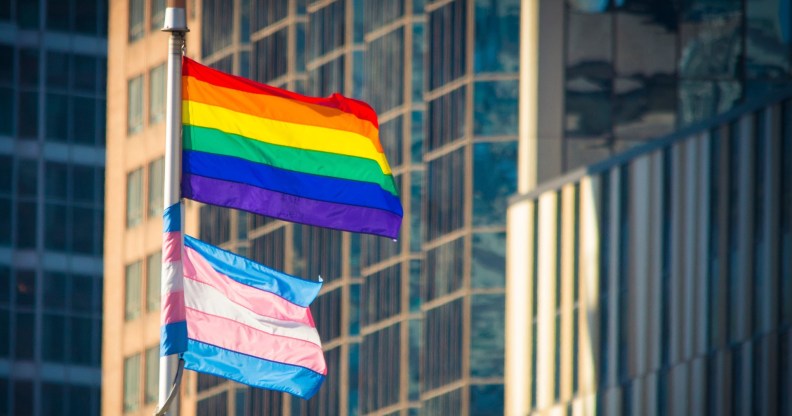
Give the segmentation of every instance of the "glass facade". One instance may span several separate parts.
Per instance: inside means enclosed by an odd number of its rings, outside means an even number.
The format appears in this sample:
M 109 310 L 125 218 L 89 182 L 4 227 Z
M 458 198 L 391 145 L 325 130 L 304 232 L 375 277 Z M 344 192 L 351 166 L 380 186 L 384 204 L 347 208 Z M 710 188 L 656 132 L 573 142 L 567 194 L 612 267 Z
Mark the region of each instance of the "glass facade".
M 104 198 L 107 3 L 103 1 L 6 0 L 0 2 L 0 163 L 0 339 L 0 414 L 29 415 L 98 415 L 101 380 L 103 214 Z
M 664 2 L 649 0 L 566 0 L 565 5 L 565 70 L 564 147 L 567 154 L 562 170 L 570 170 L 601 158 L 603 147 L 612 154 L 714 116 L 773 91 L 792 86 L 789 57 L 792 40 L 789 29 L 792 16 L 789 0 L 750 1 L 746 0 L 691 0 Z
M 258 1 L 203 0 L 201 11 L 201 60 L 212 67 L 306 94 L 325 95 L 337 92 L 369 102 L 379 114 L 380 138 L 391 165 L 406 213 L 398 242 L 286 223 L 242 212 L 201 207 L 201 238 L 284 271 L 312 279 L 321 274 L 326 289 L 312 306 L 330 370 L 327 381 L 314 399 L 304 402 L 279 393 L 259 392 L 268 405 L 287 414 L 418 414 L 443 409 L 464 414 L 501 414 L 503 396 L 505 229 L 506 200 L 516 189 L 517 128 L 517 85 L 519 1 L 482 1 L 356 0 L 312 1 L 300 0 Z M 199 375 L 199 414 L 213 414 L 220 409 L 245 413 L 249 392 L 232 383 Z M 452 393 L 437 394 L 455 385 Z

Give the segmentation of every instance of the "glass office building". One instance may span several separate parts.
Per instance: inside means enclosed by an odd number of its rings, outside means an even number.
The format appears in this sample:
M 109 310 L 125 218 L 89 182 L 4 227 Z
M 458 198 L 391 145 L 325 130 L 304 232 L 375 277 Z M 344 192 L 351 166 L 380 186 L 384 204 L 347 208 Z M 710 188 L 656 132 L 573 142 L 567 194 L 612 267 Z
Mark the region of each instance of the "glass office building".
M 312 401 L 304 402 L 275 393 L 252 390 L 209 377 L 198 376 L 198 415 L 219 408 L 287 410 L 294 414 L 500 414 L 503 391 L 503 303 L 506 197 L 514 191 L 516 178 L 517 57 L 518 2 L 424 1 L 318 1 L 241 2 L 205 0 L 202 4 L 201 60 L 210 66 L 311 95 L 327 95 L 335 91 L 368 101 L 379 113 L 380 135 L 401 193 L 406 218 L 397 242 L 281 222 L 240 212 L 205 207 L 201 209 L 201 237 L 293 274 L 325 278 L 325 288 L 313 307 L 330 371 L 324 387 Z M 224 29 L 237 24 L 239 31 Z
M 543 182 L 513 197 L 508 212 L 506 415 L 676 414 L 790 414 L 791 336 L 792 273 L 790 240 L 792 156 L 792 97 L 789 26 L 792 16 L 789 1 L 540 1 L 536 2 L 540 15 L 557 17 L 539 21 L 539 60 L 546 56 L 564 77 L 540 72 L 537 78 L 551 81 L 562 94 L 538 114 L 561 111 L 554 132 L 561 138 L 555 160 L 567 175 L 554 178 L 538 175 Z M 546 46 L 564 45 L 563 54 L 546 54 Z M 547 28 L 549 22 L 564 22 L 558 27 Z
M 105 97 L 107 6 L 105 2 L 94 0 L 77 1 L 9 0 L 0 2 L 0 415 L 99 415 L 101 376 L 102 265 L 105 144 Z

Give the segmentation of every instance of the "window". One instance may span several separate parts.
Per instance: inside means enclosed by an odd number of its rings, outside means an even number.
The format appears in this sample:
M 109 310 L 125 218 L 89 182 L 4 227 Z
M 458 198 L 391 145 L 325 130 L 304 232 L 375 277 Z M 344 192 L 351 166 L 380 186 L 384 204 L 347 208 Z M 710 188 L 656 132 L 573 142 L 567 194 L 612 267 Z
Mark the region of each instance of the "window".
M 150 0 L 150 30 L 154 31 L 158 31 L 163 28 L 165 15 L 166 4 L 166 0 Z
M 136 318 L 140 315 L 141 299 L 141 295 L 140 291 L 141 285 L 141 263 L 138 261 L 126 266 L 125 279 L 125 320 L 132 320 Z
M 148 256 L 146 262 L 146 279 L 147 277 L 146 303 L 148 312 L 158 312 L 160 309 L 160 293 L 162 258 L 162 252 L 156 252 L 153 254 Z
M 123 408 L 124 412 L 130 412 L 138 409 L 140 402 L 140 354 L 136 354 L 132 356 L 124 359 L 124 381 Z
M 465 210 L 460 208 L 466 206 L 464 201 L 466 173 L 464 148 L 460 148 L 428 163 L 427 186 L 425 205 L 427 220 L 427 240 L 430 241 L 464 227 L 464 218 L 463 214 Z
M 128 134 L 132 135 L 141 131 L 143 127 L 143 76 L 141 75 L 129 80 L 128 85 Z
M 148 164 L 148 216 L 151 218 L 161 215 L 163 211 L 163 184 L 164 158 L 160 158 Z
M 127 227 L 129 228 L 137 226 L 142 221 L 143 213 L 143 205 L 142 180 L 143 172 L 141 167 L 129 173 L 127 177 Z
M 144 403 L 147 404 L 157 401 L 158 395 L 159 365 L 159 346 L 155 346 L 147 349 L 145 352 L 145 375 L 144 398 Z
M 165 116 L 166 92 L 166 65 L 164 63 L 150 70 L 149 79 L 149 124 L 155 124 L 164 120 Z
M 142 38 L 144 34 L 144 24 L 145 0 L 129 0 L 129 25 L 128 40 L 130 43 Z

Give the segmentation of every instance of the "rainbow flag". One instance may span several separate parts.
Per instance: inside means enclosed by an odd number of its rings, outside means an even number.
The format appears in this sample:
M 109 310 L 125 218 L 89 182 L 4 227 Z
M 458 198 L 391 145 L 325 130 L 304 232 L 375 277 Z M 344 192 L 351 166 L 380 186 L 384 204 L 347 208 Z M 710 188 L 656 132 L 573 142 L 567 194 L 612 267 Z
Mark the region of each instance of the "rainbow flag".
M 176 204 L 165 211 L 164 262 L 176 266 L 168 269 L 183 270 L 183 279 L 176 273 L 165 273 L 167 291 L 163 293 L 161 355 L 182 353 L 185 368 L 234 380 L 251 386 L 282 391 L 307 399 L 315 394 L 326 377 L 327 370 L 319 335 L 308 307 L 321 290 L 321 282 L 308 281 L 279 272 L 181 233 L 178 229 L 180 204 Z M 179 251 L 181 239 L 185 243 Z
M 183 64 L 183 133 L 182 196 L 201 202 L 243 210 L 284 220 L 340 230 L 397 238 L 403 214 L 395 183 L 378 136 L 377 114 L 365 103 L 336 94 L 326 98 L 308 97 L 217 71 L 184 57 Z

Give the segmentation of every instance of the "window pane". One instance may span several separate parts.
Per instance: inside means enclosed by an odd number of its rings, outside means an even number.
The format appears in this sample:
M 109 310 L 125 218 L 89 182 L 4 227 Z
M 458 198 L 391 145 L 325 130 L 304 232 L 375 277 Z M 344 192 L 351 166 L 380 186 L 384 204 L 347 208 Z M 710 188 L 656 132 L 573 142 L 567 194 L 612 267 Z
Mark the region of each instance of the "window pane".
M 14 81 L 13 77 L 15 64 L 14 57 L 14 47 L 11 45 L 0 45 L 0 62 L 6 63 L 0 67 L 0 85 L 12 85 Z
M 165 104 L 166 96 L 165 92 L 166 88 L 166 67 L 164 63 L 150 71 L 149 82 L 149 123 L 154 124 L 164 120 L 165 114 Z
M 104 16 L 106 12 L 101 9 L 106 3 L 100 1 L 98 7 L 96 1 L 97 0 L 76 0 L 75 15 L 75 31 L 84 34 L 92 35 L 97 33 L 100 15 Z
M 21 49 L 19 52 L 19 83 L 21 86 L 32 87 L 38 87 L 39 73 L 39 51 L 36 49 Z
M 164 159 L 160 158 L 148 164 L 148 216 L 152 218 L 160 215 L 163 210 L 163 179 Z
M 160 293 L 162 258 L 162 252 L 157 252 L 147 257 L 147 291 L 146 295 L 147 311 L 150 312 L 157 312 L 160 308 Z
M 42 357 L 45 361 L 58 362 L 65 362 L 65 346 L 64 342 L 67 338 L 67 333 L 65 329 L 66 325 L 66 319 L 62 313 L 43 313 L 42 332 Z
M 68 82 L 71 76 L 69 54 L 61 52 L 51 51 L 47 51 L 46 83 L 47 87 L 53 87 L 59 89 L 68 89 Z M 52 2 L 61 3 L 59 0 L 54 0 Z
M 473 287 L 490 288 L 505 287 L 505 245 L 506 237 L 504 232 L 499 233 L 478 233 L 473 235 L 471 266 L 471 283 Z
M 143 37 L 144 33 L 144 6 L 145 4 L 144 0 L 129 0 L 129 24 L 128 41 L 131 43 Z
M 73 61 L 74 69 L 72 72 L 73 77 L 72 84 L 73 89 L 82 92 L 94 92 L 96 88 L 97 75 L 96 60 L 95 56 L 85 55 L 73 55 Z
M 94 320 L 90 318 L 80 317 L 72 317 L 70 320 L 69 352 L 70 352 L 69 362 L 73 364 L 84 365 L 88 365 L 93 364 L 92 360 L 95 355 L 93 352 L 95 339 L 92 335 L 93 324 Z
M 516 72 L 518 68 L 519 54 L 519 20 L 520 5 L 519 0 L 477 0 L 475 14 L 476 18 L 475 29 L 475 48 L 474 63 L 476 72 Z
M 64 31 L 65 32 L 69 31 L 71 21 L 69 14 L 73 1 L 65 0 L 47 0 L 47 29 Z
M 143 127 L 143 121 L 142 117 L 143 107 L 143 78 L 141 75 L 130 80 L 128 84 L 128 134 L 134 134 L 140 132 Z
M 72 120 L 79 120 L 79 122 L 71 122 L 71 136 L 75 143 L 93 145 L 96 141 L 96 99 L 83 97 L 72 97 L 72 107 L 71 105 Z
M 67 250 L 68 226 L 68 206 L 64 204 L 54 203 L 47 203 L 45 206 L 45 248 L 49 250 L 58 250 L 63 251 Z
M 67 94 L 59 94 L 51 93 L 46 95 L 46 138 L 64 141 L 68 140 L 68 104 L 69 100 Z
M 518 81 L 509 81 L 479 82 L 475 84 L 474 95 L 474 134 L 478 136 L 516 135 L 518 122 L 517 118 L 518 102 Z
M 471 377 L 494 377 L 503 375 L 504 351 L 504 306 L 505 298 L 503 294 L 495 295 L 474 295 L 472 300 L 471 331 L 471 352 L 470 359 Z
M 151 8 L 150 19 L 151 19 L 150 28 L 153 31 L 157 31 L 163 28 L 164 24 L 165 10 L 165 0 L 151 0 L 150 4 Z
M 139 224 L 142 220 L 143 201 L 142 188 L 142 169 L 136 169 L 128 174 L 127 183 L 127 227 L 133 227 Z
M 73 243 L 72 248 L 75 252 L 85 254 L 94 254 L 94 240 L 98 239 L 98 234 L 96 228 L 96 221 L 95 210 L 91 208 L 75 207 L 71 207 L 72 217 Z
M 13 384 L 12 395 L 14 399 L 14 405 L 12 414 L 17 415 L 32 415 L 34 407 L 33 405 L 34 393 L 34 387 L 32 382 L 15 380 Z
M 503 143 L 480 143 L 474 144 L 473 152 L 474 164 L 473 193 L 473 225 L 504 225 L 506 216 L 507 198 L 516 191 L 517 175 L 517 142 L 505 142 Z
M 158 397 L 159 360 L 159 347 L 155 346 L 146 350 L 145 355 L 145 378 L 144 401 L 146 404 L 155 402 Z
M 96 188 L 94 180 L 95 170 L 94 166 L 78 165 L 74 164 L 72 167 L 72 176 L 71 178 L 73 194 L 73 199 L 78 202 L 93 203 L 97 202 L 96 197 Z
M 15 335 L 12 337 L 15 341 L 15 358 L 20 359 L 33 359 L 34 341 L 35 316 L 33 312 L 22 312 L 18 311 L 15 313 L 16 319 Z
M 25 249 L 35 248 L 37 239 L 36 231 L 37 227 L 36 214 L 37 206 L 36 202 L 17 202 L 16 207 L 17 211 L 16 234 L 16 245 L 18 248 Z
M 71 295 L 72 311 L 90 313 L 96 311 L 94 297 L 93 283 L 95 279 L 93 276 L 88 275 L 74 274 L 71 279 L 72 286 Z
M 21 138 L 35 138 L 38 133 L 38 92 L 28 92 L 24 91 L 18 93 L 18 117 L 17 119 L 18 133 Z
M 140 379 L 140 354 L 126 358 L 124 361 L 124 397 L 123 410 L 126 412 L 133 411 L 137 409 L 139 405 Z
M 140 296 L 141 282 L 141 262 L 135 262 L 126 266 L 125 281 L 125 320 L 131 320 L 136 318 L 140 315 L 141 300 Z
M 11 135 L 13 132 L 14 108 L 13 104 L 14 96 L 13 89 L 11 88 L 0 87 L 0 135 Z
M 43 280 L 43 305 L 46 310 L 61 310 L 65 307 L 68 294 L 67 290 L 69 278 L 68 274 L 57 272 L 48 272 L 50 271 L 44 273 Z

